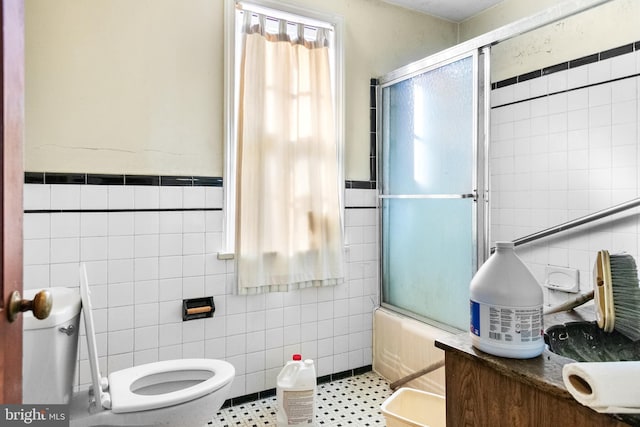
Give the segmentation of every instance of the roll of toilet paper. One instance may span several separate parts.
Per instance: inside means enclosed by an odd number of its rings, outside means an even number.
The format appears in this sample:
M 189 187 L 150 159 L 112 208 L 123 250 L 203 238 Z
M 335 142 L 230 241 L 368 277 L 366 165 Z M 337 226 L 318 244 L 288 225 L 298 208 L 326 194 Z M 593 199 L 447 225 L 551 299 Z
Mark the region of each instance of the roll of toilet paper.
M 566 364 L 563 368 L 563 378 L 565 386 L 575 399 L 582 404 L 590 407 L 599 412 L 610 413 L 640 413 L 640 369 L 640 361 L 630 361 L 626 362 L 579 362 Z

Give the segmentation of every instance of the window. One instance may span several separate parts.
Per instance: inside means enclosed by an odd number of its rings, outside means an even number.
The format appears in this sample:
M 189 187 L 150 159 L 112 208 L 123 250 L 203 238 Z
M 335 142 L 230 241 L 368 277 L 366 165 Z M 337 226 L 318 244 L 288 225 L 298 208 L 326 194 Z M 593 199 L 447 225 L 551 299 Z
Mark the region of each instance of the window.
M 305 12 L 273 2 L 263 1 L 251 2 L 228 0 L 227 5 L 227 127 L 225 191 L 227 246 L 234 251 L 239 294 L 248 294 L 336 284 L 342 282 L 342 201 L 343 175 L 342 170 L 341 51 L 339 47 L 340 19 Z

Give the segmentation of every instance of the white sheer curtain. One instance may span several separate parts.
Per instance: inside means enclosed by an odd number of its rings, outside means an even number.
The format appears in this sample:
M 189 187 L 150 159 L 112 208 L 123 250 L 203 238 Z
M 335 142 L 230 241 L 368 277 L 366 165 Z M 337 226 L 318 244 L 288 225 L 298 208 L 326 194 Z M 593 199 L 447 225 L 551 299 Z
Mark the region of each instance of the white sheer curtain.
M 338 180 L 338 162 L 327 31 L 318 27 L 312 30 L 313 39 L 304 36 L 311 31 L 303 26 L 244 11 L 243 48 L 240 76 L 240 98 L 238 116 L 236 235 L 237 278 L 240 295 L 339 284 L 343 279 L 343 246 L 339 194 L 342 184 Z M 267 29 L 268 24 L 275 28 L 275 33 Z

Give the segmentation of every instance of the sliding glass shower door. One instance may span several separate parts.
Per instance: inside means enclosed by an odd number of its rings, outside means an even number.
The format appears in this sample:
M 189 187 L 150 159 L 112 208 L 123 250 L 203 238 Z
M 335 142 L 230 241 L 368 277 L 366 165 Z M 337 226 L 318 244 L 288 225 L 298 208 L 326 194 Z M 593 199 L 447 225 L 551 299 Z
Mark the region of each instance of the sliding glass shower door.
M 379 124 L 381 137 L 379 151 L 380 162 L 381 242 L 382 304 L 395 310 L 439 324 L 465 330 L 469 327 L 469 284 L 478 264 L 478 196 L 479 185 L 478 151 L 478 106 L 479 56 L 474 52 L 463 56 L 413 72 L 409 76 L 381 83 Z

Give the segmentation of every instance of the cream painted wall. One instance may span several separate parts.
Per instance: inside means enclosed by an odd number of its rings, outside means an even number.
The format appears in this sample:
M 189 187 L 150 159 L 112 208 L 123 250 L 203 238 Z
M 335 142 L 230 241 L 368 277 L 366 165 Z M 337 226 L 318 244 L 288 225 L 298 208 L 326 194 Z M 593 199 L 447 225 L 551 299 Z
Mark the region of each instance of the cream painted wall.
M 492 81 L 498 81 L 528 72 L 640 40 L 640 0 L 613 0 L 600 6 L 532 32 L 501 43 L 492 48 Z M 496 6 L 462 23 L 459 29 L 460 41 L 464 41 L 540 11 L 558 3 L 558 0 L 505 0 Z
M 26 127 L 25 170 L 30 171 L 93 172 L 98 173 L 211 174 L 220 170 L 222 100 L 222 1 L 189 0 L 190 8 L 178 1 L 154 0 L 104 0 L 84 2 L 72 1 L 26 0 L 25 10 L 26 42 Z
M 223 0 L 98 0 L 86 1 L 64 0 L 26 0 L 26 127 L 25 170 L 31 171 L 223 176 Z M 373 0 L 289 0 L 294 4 L 343 16 L 345 22 L 346 154 L 345 174 L 347 179 L 365 180 L 369 179 L 369 79 L 455 44 L 458 28 L 454 24 Z

